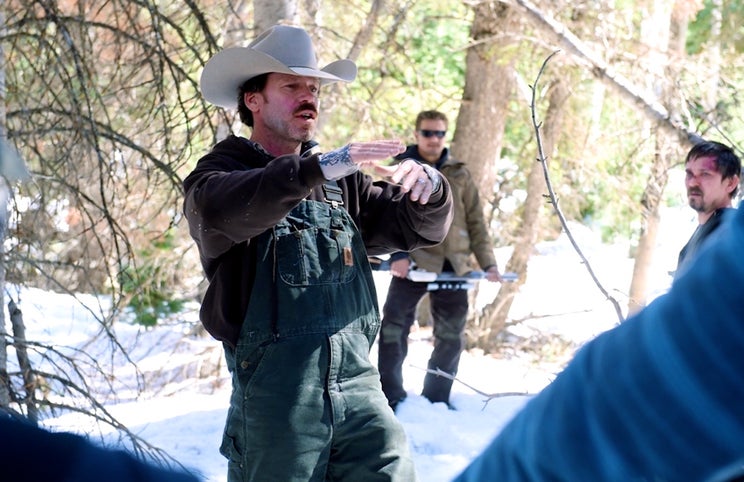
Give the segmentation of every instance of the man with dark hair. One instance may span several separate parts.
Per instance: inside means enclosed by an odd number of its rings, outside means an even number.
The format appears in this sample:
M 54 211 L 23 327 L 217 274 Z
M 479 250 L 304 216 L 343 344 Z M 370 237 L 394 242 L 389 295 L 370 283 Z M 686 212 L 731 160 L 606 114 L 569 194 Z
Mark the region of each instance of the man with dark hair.
M 741 171 L 741 162 L 739 158 L 730 147 L 715 141 L 705 141 L 697 144 L 688 152 L 685 163 L 685 184 L 690 207 L 698 213 L 698 226 L 687 243 L 679 253 L 676 275 L 694 255 L 705 239 L 709 237 L 720 225 L 725 216 L 732 210 L 732 201 L 738 190 Z
M 474 254 L 479 267 L 485 271 L 489 281 L 500 281 L 492 244 L 484 219 L 477 187 L 465 165 L 451 158 L 444 139 L 448 125 L 447 117 L 441 112 L 431 110 L 418 113 L 415 125 L 416 144 L 410 145 L 404 153 L 396 156 L 396 160 L 413 159 L 442 173 L 452 187 L 454 211 L 453 222 L 444 242 L 436 246 L 408 252 L 394 253 L 391 257 L 390 270 L 392 277 L 383 311 L 382 327 L 379 341 L 378 364 L 383 389 L 391 407 L 395 409 L 407 394 L 403 386 L 402 366 L 407 353 L 409 332 L 414 321 L 417 304 L 426 293 L 428 283 L 411 281 L 407 277 L 412 264 L 423 270 L 439 273 L 446 271 L 462 275 L 474 269 L 469 259 Z M 466 289 L 441 289 L 430 292 L 431 309 L 433 321 L 434 346 L 428 365 L 430 370 L 440 370 L 454 376 L 457 372 L 459 361 L 464 344 L 463 336 L 468 312 L 468 294 Z M 440 402 L 448 404 L 453 379 L 430 372 L 426 375 L 422 394 L 433 403 Z
M 423 247 L 442 242 L 451 221 L 450 187 L 437 171 L 410 160 L 390 169 L 376 164 L 404 150 L 400 140 L 357 142 L 321 154 L 312 139 L 317 126 L 320 86 L 334 81 L 350 82 L 356 77 L 356 66 L 350 60 L 339 60 L 319 69 L 310 36 L 298 27 L 274 26 L 247 46 L 223 50 L 208 61 L 200 79 L 204 99 L 226 109 L 238 107 L 242 121 L 252 129 L 250 138 L 228 136 L 203 157 L 184 182 L 186 196 L 184 210 L 210 284 L 202 303 L 200 320 L 212 336 L 223 342 L 233 389 L 221 450 L 228 460 L 228 481 L 414 481 L 416 477 L 402 425 L 397 421 L 380 388 L 379 374 L 368 357 L 380 326 L 376 292 L 367 256 Z M 358 169 L 364 165 L 384 171 L 390 181 L 374 181 Z

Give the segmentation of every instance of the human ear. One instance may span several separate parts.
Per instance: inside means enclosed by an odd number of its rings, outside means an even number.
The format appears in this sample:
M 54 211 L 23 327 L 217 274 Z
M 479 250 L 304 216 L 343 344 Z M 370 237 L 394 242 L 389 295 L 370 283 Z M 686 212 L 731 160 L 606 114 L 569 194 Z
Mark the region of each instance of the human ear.
M 729 194 L 734 191 L 739 184 L 741 179 L 737 176 L 731 176 L 731 177 L 727 179 L 728 183 L 726 187 L 727 191 Z
M 260 94 L 257 92 L 246 92 L 243 97 L 243 101 L 246 106 L 250 111 L 254 112 L 258 110 L 259 102 L 258 95 Z

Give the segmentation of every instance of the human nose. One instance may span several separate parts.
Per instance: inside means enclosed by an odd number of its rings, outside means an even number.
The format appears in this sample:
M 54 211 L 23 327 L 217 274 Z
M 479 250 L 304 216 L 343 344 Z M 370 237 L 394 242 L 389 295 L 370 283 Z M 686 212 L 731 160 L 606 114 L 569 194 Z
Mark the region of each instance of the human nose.
M 301 90 L 300 95 L 301 100 L 305 101 L 312 100 L 315 104 L 319 98 L 319 89 L 315 86 L 308 86 Z

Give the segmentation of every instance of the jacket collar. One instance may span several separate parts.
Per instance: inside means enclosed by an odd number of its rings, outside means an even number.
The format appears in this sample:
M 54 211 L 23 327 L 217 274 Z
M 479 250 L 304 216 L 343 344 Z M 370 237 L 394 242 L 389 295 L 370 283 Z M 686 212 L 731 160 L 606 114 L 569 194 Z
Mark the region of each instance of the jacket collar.
M 396 156 L 395 155 L 395 159 L 400 160 L 411 158 L 424 163 L 429 162 L 422 158 L 418 150 L 417 145 L 408 145 L 406 151 Z M 438 170 L 442 166 L 449 161 L 450 157 L 449 153 L 449 149 L 445 147 L 443 150 L 439 160 L 436 162 L 435 166 Z

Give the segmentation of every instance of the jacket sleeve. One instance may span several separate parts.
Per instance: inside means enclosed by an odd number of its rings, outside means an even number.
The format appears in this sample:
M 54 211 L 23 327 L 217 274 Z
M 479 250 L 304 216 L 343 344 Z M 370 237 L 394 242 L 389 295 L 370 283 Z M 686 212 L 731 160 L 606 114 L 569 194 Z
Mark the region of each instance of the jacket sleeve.
M 66 432 L 52 432 L 38 427 L 28 422 L 9 418 L 5 413 L 0 413 L 0 459 L 3 463 L 3 480 L 30 481 L 30 480 L 92 482 L 104 480 L 108 482 L 196 482 L 200 480 L 193 474 L 157 466 L 137 459 L 129 452 L 99 447 L 80 435 Z M 45 455 L 43 464 L 39 462 L 38 456 L 42 451 Z
M 184 181 L 185 195 L 184 213 L 189 221 L 190 233 L 199 246 L 203 257 L 213 260 L 227 251 L 235 244 L 246 241 L 273 226 L 304 198 L 308 196 L 314 186 L 321 184 L 324 180 L 318 164 L 317 155 L 304 158 L 294 155 L 281 156 L 272 160 L 264 167 L 248 168 L 240 161 L 212 153 L 200 160 L 195 169 Z
M 471 244 L 470 249 L 475 256 L 480 267 L 485 270 L 491 266 L 497 265 L 493 249 L 493 245 L 488 228 L 485 223 L 482 206 L 477 186 L 473 180 L 469 171 L 465 170 L 466 176 L 466 189 L 463 190 L 463 200 L 465 209 L 466 223 Z
M 739 209 L 735 217 L 721 226 L 722 234 L 702 248 L 688 270 L 673 282 L 671 289 L 633 317 L 585 345 L 556 380 L 527 404 L 484 451 L 455 481 L 462 482 L 497 480 L 506 482 L 532 480 L 674 480 L 725 481 L 744 474 L 744 385 L 742 378 L 744 367 L 744 311 L 741 306 L 741 288 L 744 284 L 744 210 Z
M 432 195 L 428 203 L 424 205 L 411 201 L 408 194 L 402 190 L 401 186 L 384 181 L 373 181 L 369 175 L 357 173 L 344 179 L 348 195 L 347 209 L 359 226 L 369 254 L 374 255 L 385 254 L 396 251 L 410 251 L 417 248 L 435 245 L 443 241 L 452 221 L 452 196 L 449 184 L 443 175 L 440 189 Z

